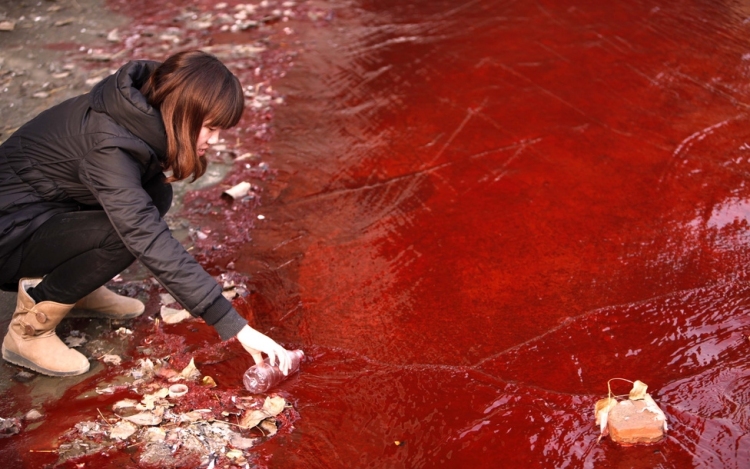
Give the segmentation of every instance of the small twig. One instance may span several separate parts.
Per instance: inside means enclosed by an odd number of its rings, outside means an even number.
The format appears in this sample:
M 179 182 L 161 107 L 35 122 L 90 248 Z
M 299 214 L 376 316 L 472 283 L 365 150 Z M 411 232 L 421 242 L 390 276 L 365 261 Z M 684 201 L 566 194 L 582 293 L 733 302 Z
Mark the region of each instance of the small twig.
M 107 419 L 104 416 L 99 409 L 98 407 L 97 410 L 99 414 L 102 418 L 107 426 L 111 426 L 111 425 Z
M 110 350 L 101 355 L 97 357 L 94 357 L 98 360 L 102 358 L 106 355 L 110 354 L 114 349 L 115 348 L 111 348 Z
M 56 453 L 59 451 L 57 450 L 38 450 L 30 449 L 29 452 L 42 453 Z
M 125 448 L 131 448 L 145 443 L 147 441 L 142 441 L 131 444 Z

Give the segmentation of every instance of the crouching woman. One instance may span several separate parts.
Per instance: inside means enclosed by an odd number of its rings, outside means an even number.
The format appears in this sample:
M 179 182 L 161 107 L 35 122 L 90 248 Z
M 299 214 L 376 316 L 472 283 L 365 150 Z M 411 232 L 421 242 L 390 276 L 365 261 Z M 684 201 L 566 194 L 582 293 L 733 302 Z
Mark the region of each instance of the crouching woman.
M 72 309 L 79 314 L 113 318 L 132 318 L 144 312 L 142 302 L 112 293 L 103 285 L 137 259 L 189 311 L 214 327 L 223 341 L 235 336 L 258 363 L 264 352 L 286 372 L 291 362 L 286 350 L 264 334 L 252 329 L 221 294 L 222 289 L 172 235 L 163 218 L 172 201 L 171 181 L 200 177 L 206 170 L 205 152 L 220 130 L 236 126 L 244 109 L 243 90 L 237 78 L 215 57 L 197 50 L 174 54 L 164 62 L 132 61 L 95 86 L 90 93 L 68 100 L 45 111 L 17 130 L 0 147 L 0 285 L 18 290 L 17 305 L 2 344 L 2 356 L 6 361 L 52 376 L 79 375 L 89 370 L 89 363 L 84 355 L 67 347 L 54 332 L 57 325 Z

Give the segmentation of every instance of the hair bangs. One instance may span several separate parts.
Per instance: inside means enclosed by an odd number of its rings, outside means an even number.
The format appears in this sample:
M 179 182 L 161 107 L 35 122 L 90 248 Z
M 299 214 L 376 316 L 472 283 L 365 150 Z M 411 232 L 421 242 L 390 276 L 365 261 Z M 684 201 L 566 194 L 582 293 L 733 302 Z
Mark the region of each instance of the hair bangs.
M 205 120 L 209 123 L 210 126 L 226 129 L 232 128 L 238 124 L 242 116 L 244 109 L 244 94 L 238 79 L 232 75 L 225 77 L 224 82 L 221 87 L 217 87 L 216 91 L 210 99 L 211 103 L 208 107 L 208 113 Z

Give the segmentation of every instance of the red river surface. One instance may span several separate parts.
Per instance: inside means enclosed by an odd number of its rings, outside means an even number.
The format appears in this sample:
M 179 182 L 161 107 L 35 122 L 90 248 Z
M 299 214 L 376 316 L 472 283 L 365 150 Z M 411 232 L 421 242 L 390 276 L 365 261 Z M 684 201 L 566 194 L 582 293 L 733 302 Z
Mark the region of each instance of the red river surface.
M 750 256 L 750 2 L 729 0 L 552 1 L 333 0 L 313 3 L 325 16 L 316 21 L 289 23 L 297 52 L 285 75 L 274 84 L 285 104 L 275 108 L 266 158 L 275 175 L 267 180 L 246 240 L 226 254 L 203 257 L 218 267 L 229 261 L 250 278 L 252 315 L 255 325 L 286 346 L 308 352 L 301 372 L 281 387 L 300 415 L 292 430 L 257 446 L 258 464 L 271 468 L 750 468 L 750 285 L 747 268 Z M 668 417 L 668 438 L 652 446 L 620 447 L 606 437 L 599 442 L 593 404 L 607 393 L 608 379 L 642 380 Z M 240 380 L 235 366 L 216 365 L 215 375 Z

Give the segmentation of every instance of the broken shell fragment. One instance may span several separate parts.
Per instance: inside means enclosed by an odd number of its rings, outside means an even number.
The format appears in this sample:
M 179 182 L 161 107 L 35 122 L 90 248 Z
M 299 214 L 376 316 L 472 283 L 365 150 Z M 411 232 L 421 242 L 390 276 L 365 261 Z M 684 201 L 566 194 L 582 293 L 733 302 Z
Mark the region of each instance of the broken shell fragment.
M 252 185 L 248 182 L 242 182 L 224 191 L 224 194 L 228 195 L 234 199 L 236 199 L 245 196 L 249 191 Z

